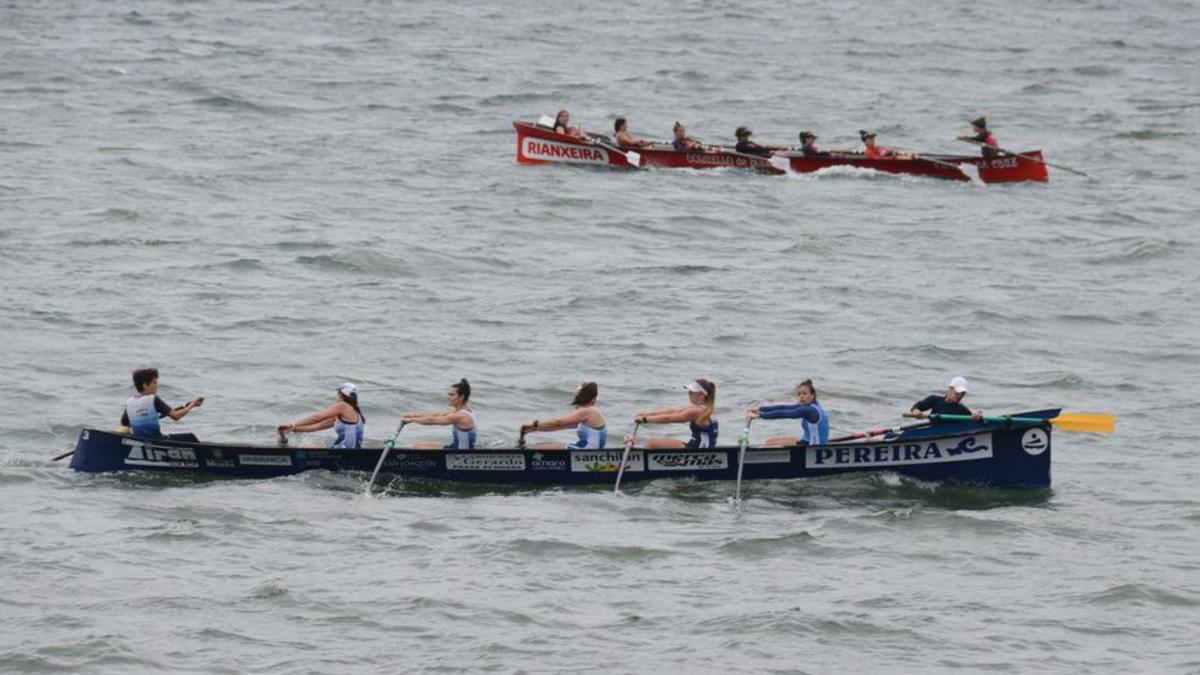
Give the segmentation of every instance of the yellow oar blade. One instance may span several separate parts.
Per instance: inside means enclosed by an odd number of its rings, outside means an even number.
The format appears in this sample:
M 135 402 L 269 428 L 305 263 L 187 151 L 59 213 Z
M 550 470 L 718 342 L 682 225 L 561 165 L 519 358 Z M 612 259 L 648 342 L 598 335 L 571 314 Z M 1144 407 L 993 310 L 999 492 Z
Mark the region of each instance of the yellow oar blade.
M 1066 413 L 1050 420 L 1051 424 L 1058 430 L 1063 431 L 1106 433 L 1111 433 L 1115 431 L 1115 416 L 1111 414 Z

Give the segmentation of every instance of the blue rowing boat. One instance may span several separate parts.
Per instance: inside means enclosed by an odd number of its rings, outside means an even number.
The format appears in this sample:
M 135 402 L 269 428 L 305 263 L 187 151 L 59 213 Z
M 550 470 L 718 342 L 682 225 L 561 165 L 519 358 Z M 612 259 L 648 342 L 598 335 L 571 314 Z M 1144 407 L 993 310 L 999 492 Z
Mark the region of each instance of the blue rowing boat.
M 890 472 L 918 479 L 1004 488 L 1047 487 L 1050 483 L 1051 420 L 1061 411 L 1052 409 L 1016 414 L 1019 419 L 955 423 L 913 428 L 883 437 L 823 445 L 788 447 L 749 447 L 745 454 L 744 479 L 798 479 L 842 474 Z M 143 438 L 85 427 L 80 433 L 70 467 L 81 472 L 151 471 L 202 474 L 247 478 L 272 478 L 313 470 L 372 472 L 383 448 L 331 449 L 184 441 L 161 438 Z M 613 484 L 623 448 L 592 450 L 497 449 L 455 450 L 421 450 L 398 447 L 389 451 L 381 471 L 392 476 L 478 484 L 541 485 Z M 649 450 L 636 447 L 630 452 L 623 481 L 689 477 L 698 480 L 735 480 L 740 455 L 737 446 L 690 450 Z

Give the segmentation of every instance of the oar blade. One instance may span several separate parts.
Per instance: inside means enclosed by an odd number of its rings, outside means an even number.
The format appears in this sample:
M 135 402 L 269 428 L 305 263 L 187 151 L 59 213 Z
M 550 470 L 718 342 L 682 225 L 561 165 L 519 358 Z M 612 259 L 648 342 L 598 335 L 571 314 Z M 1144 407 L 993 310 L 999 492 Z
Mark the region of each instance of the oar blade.
M 635 167 L 640 167 L 640 158 L 641 160 L 640 154 L 634 151 L 630 150 L 625 153 L 626 161 L 631 165 Z
M 1115 416 L 1111 414 L 1066 413 L 1049 420 L 1057 430 L 1064 431 L 1102 433 L 1113 433 L 1115 429 Z

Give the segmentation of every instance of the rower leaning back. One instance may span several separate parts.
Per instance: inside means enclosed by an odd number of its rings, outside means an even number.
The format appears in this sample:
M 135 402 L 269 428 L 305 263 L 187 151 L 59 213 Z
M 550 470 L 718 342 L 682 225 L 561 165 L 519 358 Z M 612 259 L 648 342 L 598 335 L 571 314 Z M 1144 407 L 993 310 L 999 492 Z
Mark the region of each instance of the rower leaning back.
M 182 406 L 173 408 L 157 396 L 159 376 L 158 370 L 154 368 L 144 368 L 133 371 L 132 378 L 137 394 L 128 400 L 121 418 L 120 424 L 131 429 L 132 435 L 147 438 L 163 437 L 159 420 L 163 417 L 169 417 L 177 422 L 193 409 L 203 405 L 204 397 L 199 397 Z M 193 433 L 175 433 L 164 436 L 171 439 L 197 442 L 198 438 Z

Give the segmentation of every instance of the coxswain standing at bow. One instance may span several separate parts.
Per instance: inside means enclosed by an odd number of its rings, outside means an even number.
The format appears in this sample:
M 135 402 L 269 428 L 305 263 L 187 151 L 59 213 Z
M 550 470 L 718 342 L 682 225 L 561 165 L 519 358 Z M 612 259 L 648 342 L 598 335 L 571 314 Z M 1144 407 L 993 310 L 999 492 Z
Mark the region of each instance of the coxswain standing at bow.
M 824 444 L 828 442 L 829 434 L 829 419 L 824 409 L 817 401 L 817 394 L 811 379 L 806 379 L 797 386 L 796 393 L 798 404 L 786 404 L 759 406 L 752 406 L 747 412 L 747 419 L 781 419 L 788 418 L 801 420 L 801 437 L 774 437 L 766 439 L 765 446 L 790 446 L 802 444 Z
M 1000 156 L 1000 152 L 998 148 L 998 144 L 995 137 L 987 128 L 987 118 L 982 116 L 971 122 L 975 134 L 968 136 L 957 136 L 958 140 L 974 142 L 981 144 L 981 150 L 983 158 L 992 158 Z
M 735 130 L 735 137 L 737 141 L 735 148 L 737 152 L 744 154 L 748 154 L 765 157 L 772 157 L 776 151 L 786 151 L 788 148 L 781 146 L 766 146 L 758 144 L 750 140 L 750 136 L 753 135 L 753 131 L 743 125 Z
M 451 385 L 447 391 L 447 399 L 452 409 L 443 412 L 425 413 L 409 413 L 402 415 L 401 419 L 406 422 L 424 425 L 453 426 L 449 444 L 443 446 L 436 443 L 417 443 L 411 447 L 419 449 L 458 449 L 463 450 L 475 448 L 477 437 L 477 421 L 473 411 L 467 406 L 472 389 L 464 377 L 457 383 Z
M 684 386 L 690 402 L 683 406 L 664 408 L 647 412 L 638 412 L 634 419 L 635 423 L 648 424 L 688 423 L 692 436 L 687 443 L 676 439 L 662 438 L 649 438 L 642 446 L 648 449 L 686 448 L 711 448 L 716 446 L 719 428 L 718 421 L 712 418 L 715 406 L 716 384 L 704 379 L 698 379 Z
M 919 419 L 928 418 L 930 414 L 946 414 L 970 416 L 977 421 L 982 420 L 982 410 L 971 410 L 961 403 L 962 399 L 966 396 L 968 388 L 967 380 L 962 377 L 954 377 L 949 383 L 947 391 L 944 395 L 931 395 L 915 403 L 907 416 Z
M 595 406 L 598 393 L 598 385 L 594 382 L 585 382 L 579 388 L 574 397 L 573 404 L 576 410 L 561 417 L 534 421 L 521 427 L 521 437 L 530 433 L 560 430 L 576 426 L 577 441 L 565 444 L 565 449 L 601 449 L 605 447 L 607 439 L 607 433 L 605 417 Z M 541 449 L 564 449 L 564 443 L 548 443 L 534 446 Z
M 654 144 L 652 140 L 639 139 L 629 134 L 627 120 L 623 117 L 618 117 L 614 122 L 614 126 L 615 138 L 620 149 L 640 149 Z
M 674 139 L 672 145 L 676 151 L 680 152 L 703 151 L 703 145 L 698 141 L 687 136 L 685 127 L 681 122 L 676 121 L 673 128 Z
M 336 435 L 329 448 L 343 448 L 356 449 L 362 447 L 364 431 L 365 417 L 359 409 L 356 384 L 344 383 L 336 390 L 334 403 L 326 409 L 309 415 L 293 423 L 280 424 L 277 428 L 281 443 L 285 443 L 288 432 L 307 433 L 334 427 Z

